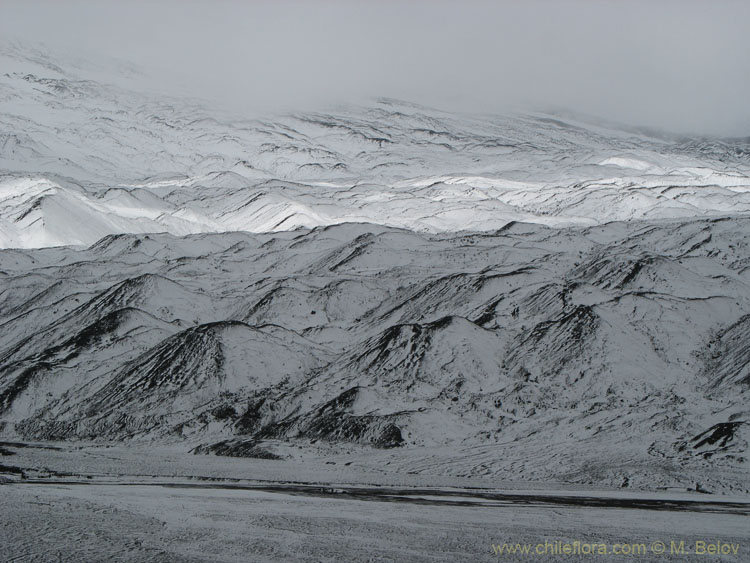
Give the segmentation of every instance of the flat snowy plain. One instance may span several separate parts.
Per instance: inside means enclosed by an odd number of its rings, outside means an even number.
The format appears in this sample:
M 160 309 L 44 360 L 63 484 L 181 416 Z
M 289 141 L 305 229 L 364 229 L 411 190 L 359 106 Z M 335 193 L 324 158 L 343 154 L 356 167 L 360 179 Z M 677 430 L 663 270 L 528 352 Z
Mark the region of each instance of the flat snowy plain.
M 514 561 L 537 558 L 547 561 L 585 560 L 586 556 L 549 551 L 543 555 L 509 555 L 494 552 L 502 546 L 579 543 L 607 545 L 610 560 L 705 561 L 710 556 L 695 552 L 696 542 L 717 543 L 738 552 L 709 558 L 724 561 L 745 561 L 750 498 L 668 492 L 626 492 L 548 483 L 505 483 L 492 480 L 422 476 L 332 465 L 323 457 L 299 462 L 251 460 L 186 455 L 177 449 L 55 445 L 53 450 L 3 444 L 17 455 L 6 459 L 22 466 L 26 475 L 2 486 L 0 510 L 13 516 L 0 527 L 4 561 L 284 561 Z M 671 552 L 673 543 L 684 542 L 685 552 Z M 662 542 L 666 553 L 658 553 Z

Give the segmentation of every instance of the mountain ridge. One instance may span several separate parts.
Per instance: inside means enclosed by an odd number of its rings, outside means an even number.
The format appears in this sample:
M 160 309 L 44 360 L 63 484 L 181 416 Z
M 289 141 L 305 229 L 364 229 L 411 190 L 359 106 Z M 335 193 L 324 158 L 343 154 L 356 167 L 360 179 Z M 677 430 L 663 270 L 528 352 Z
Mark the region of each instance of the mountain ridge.
M 178 236 L 203 232 L 291 230 L 347 222 L 364 222 L 428 232 L 496 230 L 515 220 L 559 226 L 600 224 L 609 221 L 750 214 L 750 152 L 745 139 L 654 137 L 637 129 L 536 112 L 501 115 L 458 115 L 395 100 L 377 99 L 371 104 L 252 120 L 229 115 L 191 99 L 159 97 L 131 90 L 122 81 L 110 86 L 105 72 L 76 80 L 74 71 L 64 73 L 65 62 L 8 45 L 0 53 L 8 71 L 0 77 L 0 92 L 5 93 L 0 123 L 9 136 L 0 147 L 0 248 L 92 244 L 107 234 L 169 232 Z

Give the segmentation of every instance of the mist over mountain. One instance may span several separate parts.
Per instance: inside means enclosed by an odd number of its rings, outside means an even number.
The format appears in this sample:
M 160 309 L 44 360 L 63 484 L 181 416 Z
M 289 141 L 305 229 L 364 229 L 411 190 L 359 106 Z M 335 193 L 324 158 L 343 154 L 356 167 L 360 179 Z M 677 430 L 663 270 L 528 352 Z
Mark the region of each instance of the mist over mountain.
M 77 71 L 43 52 L 6 44 L 0 53 L 5 72 L 1 78 L 3 132 L 0 147 L 0 247 L 27 247 L 92 244 L 107 234 L 161 232 L 176 234 L 235 231 L 265 232 L 363 221 L 424 232 L 497 229 L 513 220 L 557 226 L 599 224 L 614 220 L 687 218 L 745 214 L 750 208 L 747 156 L 750 146 L 747 139 L 691 138 L 630 128 L 575 117 L 531 112 L 503 115 L 452 114 L 393 99 L 379 99 L 362 106 L 348 105 L 324 112 L 295 113 L 267 119 L 241 119 L 192 100 L 144 94 L 90 78 L 93 71 Z
M 345 0 L 210 3 L 172 0 L 141 3 L 36 0 L 32 2 L 6 0 L 0 7 L 0 36 L 36 44 L 42 43 L 82 71 L 110 68 L 119 84 L 129 84 L 134 90 L 203 98 L 215 105 L 230 107 L 238 114 L 259 117 L 293 111 L 306 111 L 383 96 L 413 101 L 457 113 L 504 113 L 510 108 L 563 108 L 624 123 L 685 133 L 738 137 L 750 136 L 750 71 L 748 29 L 750 5 L 732 0 L 708 4 L 697 0 L 602 2 L 583 0 L 495 0 L 384 2 Z
M 20 2 L 0 2 L 0 270 L 0 558 L 12 561 L 387 561 L 416 563 L 496 560 L 534 553 L 554 561 L 628 555 L 637 560 L 746 561 L 750 502 L 750 81 L 749 4 L 684 1 L 373 2 L 336 0 L 268 2 Z

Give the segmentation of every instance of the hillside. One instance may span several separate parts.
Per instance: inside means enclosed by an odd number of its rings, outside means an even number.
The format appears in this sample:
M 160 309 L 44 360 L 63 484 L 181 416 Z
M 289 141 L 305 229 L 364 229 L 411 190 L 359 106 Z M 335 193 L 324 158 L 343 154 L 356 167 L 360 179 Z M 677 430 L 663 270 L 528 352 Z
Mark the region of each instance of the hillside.
M 626 475 L 633 487 L 698 481 L 719 487 L 740 488 L 747 469 L 747 347 L 744 341 L 749 311 L 748 218 L 611 223 L 599 227 L 557 229 L 520 223 L 496 232 L 429 235 L 359 223 L 267 234 L 131 235 L 112 236 L 86 249 L 64 248 L 0 252 L 3 308 L 0 389 L 4 437 L 31 439 L 179 440 L 188 448 L 237 440 L 282 440 L 303 450 L 318 441 L 394 451 L 394 462 L 410 465 L 432 448 L 435 466 L 448 473 L 518 475 L 620 484 Z M 34 315 L 35 305 L 47 302 L 56 315 Z M 606 456 L 628 461 L 601 468 Z M 454 458 L 449 453 L 468 449 L 476 456 Z M 76 299 L 80 302 L 68 312 L 56 311 Z

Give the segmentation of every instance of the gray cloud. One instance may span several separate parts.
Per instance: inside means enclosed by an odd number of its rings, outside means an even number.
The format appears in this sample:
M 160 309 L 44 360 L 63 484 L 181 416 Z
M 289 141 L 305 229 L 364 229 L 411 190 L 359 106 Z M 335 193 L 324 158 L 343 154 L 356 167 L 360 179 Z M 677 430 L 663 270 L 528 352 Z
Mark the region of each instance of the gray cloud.
M 377 96 L 390 96 L 459 111 L 500 111 L 514 106 L 558 106 L 639 125 L 727 135 L 750 135 L 750 3 L 682 1 L 620 2 L 611 1 L 453 2 L 331 2 L 15 2 L 4 0 L 0 6 L 1 35 L 43 42 L 53 51 L 63 48 L 94 57 L 109 56 L 132 61 L 148 71 L 141 87 L 198 95 L 248 113 L 310 107 Z

